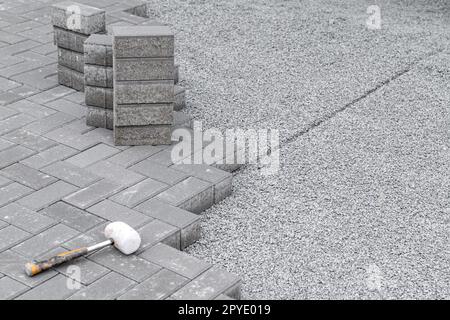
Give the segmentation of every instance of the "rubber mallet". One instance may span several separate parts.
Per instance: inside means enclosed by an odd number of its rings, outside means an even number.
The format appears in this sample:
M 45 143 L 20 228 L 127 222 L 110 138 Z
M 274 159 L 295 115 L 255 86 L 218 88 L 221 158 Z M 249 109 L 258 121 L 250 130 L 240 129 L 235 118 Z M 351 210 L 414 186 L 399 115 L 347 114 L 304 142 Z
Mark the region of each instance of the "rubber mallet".
M 101 249 L 111 245 L 113 245 L 121 252 L 126 255 L 132 254 L 139 249 L 141 242 L 141 238 L 138 232 L 124 222 L 114 222 L 107 225 L 104 231 L 105 236 L 108 240 L 89 247 L 85 247 L 61 253 L 47 260 L 38 262 L 30 262 L 25 265 L 25 271 L 27 275 L 31 277 L 51 268 Z

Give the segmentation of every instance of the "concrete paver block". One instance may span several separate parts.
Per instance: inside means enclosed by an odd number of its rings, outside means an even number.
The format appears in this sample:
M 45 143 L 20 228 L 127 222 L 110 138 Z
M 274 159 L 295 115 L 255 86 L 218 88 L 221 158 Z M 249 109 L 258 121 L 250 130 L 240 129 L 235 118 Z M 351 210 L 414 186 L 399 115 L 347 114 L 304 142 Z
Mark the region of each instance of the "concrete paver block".
M 170 125 L 173 123 L 173 104 L 142 104 L 134 105 L 116 105 L 114 109 L 114 125 L 118 127 L 121 126 L 136 126 L 159 125 L 165 124 Z
M 109 247 L 102 250 L 96 253 L 89 257 L 89 259 L 104 266 L 133 280 L 138 282 L 142 281 L 147 278 L 159 271 L 162 268 L 150 262 L 135 255 L 126 256 L 114 248 Z
M 14 164 L 1 170 L 1 173 L 8 178 L 22 184 L 37 190 L 47 186 L 57 181 L 57 179 L 50 175 L 29 167 L 19 163 Z
M 160 300 L 165 298 L 187 283 L 188 279 L 183 277 L 182 276 L 171 271 L 170 270 L 162 269 L 148 279 L 139 284 L 133 288 L 123 295 L 119 297 L 119 300 Z
M 89 208 L 88 212 L 92 213 L 104 219 L 112 222 L 117 221 L 122 221 L 134 228 L 141 226 L 152 220 L 152 218 L 132 209 L 126 207 L 108 200 L 105 200 Z
M 194 280 L 178 291 L 172 296 L 173 299 L 180 300 L 198 300 L 213 299 L 221 294 L 232 295 L 229 297 L 240 299 L 236 294 L 240 285 L 240 281 L 238 277 L 234 275 L 216 267 L 212 267 Z
M 72 295 L 77 291 L 83 287 L 80 283 L 80 286 L 74 285 L 70 286 L 68 283 L 73 283 L 74 280 L 67 277 L 61 274 L 58 275 L 43 283 L 28 291 L 22 295 L 17 298 L 17 300 L 59 300 L 64 299 Z
M 70 205 L 62 201 L 60 201 L 40 211 L 42 214 L 81 232 L 85 232 L 98 225 L 104 222 L 102 218 L 80 209 Z
M 53 25 L 63 29 L 69 30 L 87 35 L 94 33 L 100 33 L 105 32 L 106 28 L 105 11 L 100 9 L 71 1 L 60 2 L 52 6 L 52 23 Z
M 69 300 L 111 300 L 116 298 L 137 284 L 137 283 L 126 277 L 125 277 L 118 273 L 114 272 L 110 272 L 105 276 L 79 291 L 70 297 L 69 296 Z
M 174 226 L 180 229 L 180 249 L 183 250 L 200 239 L 201 235 L 200 216 L 166 203 L 157 199 L 153 198 L 135 207 L 135 210 L 139 211 L 154 218 Z
M 8 205 L 0 208 L 0 219 L 10 224 L 28 232 L 32 234 L 36 234 L 48 228 L 56 223 L 56 221 L 50 218 L 31 210 L 21 206 L 16 203 L 12 203 Z
M 189 279 L 194 279 L 201 274 L 210 268 L 211 268 L 211 265 L 183 252 L 166 245 L 160 243 L 144 251 L 140 256 L 141 257 L 162 267 L 168 269 Z
M 63 198 L 64 201 L 77 207 L 83 209 L 87 208 L 119 191 L 124 188 L 120 185 L 112 181 L 108 181 L 107 179 L 103 179 L 85 188 L 79 190 Z

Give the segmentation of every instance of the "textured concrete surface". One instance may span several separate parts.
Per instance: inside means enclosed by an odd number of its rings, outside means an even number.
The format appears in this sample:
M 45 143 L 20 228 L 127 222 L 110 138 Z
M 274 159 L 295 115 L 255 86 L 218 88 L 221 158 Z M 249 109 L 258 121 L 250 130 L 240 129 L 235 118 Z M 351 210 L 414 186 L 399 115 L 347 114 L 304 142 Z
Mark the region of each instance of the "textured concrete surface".
M 203 239 L 188 250 L 192 254 L 222 265 L 243 277 L 243 297 L 249 298 L 448 298 L 450 283 L 448 240 L 449 199 L 447 190 L 449 182 L 449 49 L 450 10 L 448 1 L 254 1 L 162 2 L 150 1 L 155 19 L 172 23 L 177 32 L 176 53 L 183 77 L 182 84 L 187 90 L 187 110 L 205 127 L 277 128 L 281 130 L 281 172 L 269 178 L 262 177 L 256 167 L 248 166 L 235 176 L 233 195 L 207 212 L 207 218 L 203 223 Z M 365 24 L 368 5 L 377 4 L 381 7 L 381 30 L 368 30 Z
M 200 213 L 214 204 L 214 198 L 222 199 L 223 191 L 231 189 L 231 174 L 215 169 L 210 176 L 200 177 L 198 172 L 186 172 L 186 168 L 168 167 L 171 163 L 163 164 L 149 160 L 152 156 L 164 157 L 172 146 L 155 146 L 127 147 L 114 145 L 112 131 L 86 125 L 86 108 L 84 94 L 58 84 L 57 75 L 58 50 L 52 43 L 52 29 L 50 19 L 50 6 L 57 1 L 1 1 L 0 6 L 0 136 L 0 299 L 158 299 L 197 298 L 207 291 L 209 282 L 201 281 L 206 273 L 209 279 L 221 279 L 221 284 L 203 298 L 214 299 L 227 295 L 233 298 L 240 298 L 240 282 L 239 277 L 180 251 L 200 238 Z M 111 247 L 30 278 L 24 272 L 25 261 L 45 259 L 68 250 L 97 243 L 104 240 L 103 231 L 108 221 L 124 221 L 138 230 L 142 238 L 142 244 L 136 255 L 126 256 Z M 106 10 L 108 23 L 124 25 L 147 21 L 147 18 L 133 16 L 123 11 L 135 5 L 142 5 L 141 1 L 98 0 L 95 4 Z M 63 55 L 58 58 L 71 67 L 77 67 L 79 55 Z M 98 24 L 95 16 L 88 14 L 86 19 L 87 33 Z M 79 48 L 80 41 L 66 34 L 69 49 Z M 59 25 L 64 26 L 65 11 L 61 11 Z M 179 202 L 173 200 L 174 193 L 183 201 Z M 176 76 L 172 63 L 170 77 Z

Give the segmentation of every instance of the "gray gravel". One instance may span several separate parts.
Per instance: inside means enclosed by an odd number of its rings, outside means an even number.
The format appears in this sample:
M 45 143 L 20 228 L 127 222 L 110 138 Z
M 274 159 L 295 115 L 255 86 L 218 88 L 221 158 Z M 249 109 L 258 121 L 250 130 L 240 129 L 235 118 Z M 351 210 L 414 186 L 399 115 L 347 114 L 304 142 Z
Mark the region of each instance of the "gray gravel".
M 353 0 L 345 1 L 174 1 L 166 3 L 151 1 L 154 16 L 173 25 L 177 32 L 177 56 L 182 68 L 182 85 L 188 88 L 187 111 L 207 127 L 247 127 L 278 128 L 282 131 L 281 172 L 266 179 L 251 165 L 235 175 L 233 195 L 207 212 L 203 224 L 203 239 L 188 250 L 194 255 L 222 265 L 243 277 L 244 298 L 298 299 L 303 298 L 450 298 L 450 270 L 449 239 L 450 203 L 448 189 L 450 185 L 449 151 L 450 71 L 449 28 L 450 6 L 448 1 L 379 1 L 383 22 L 381 31 L 370 31 L 365 28 L 366 8 L 371 2 Z

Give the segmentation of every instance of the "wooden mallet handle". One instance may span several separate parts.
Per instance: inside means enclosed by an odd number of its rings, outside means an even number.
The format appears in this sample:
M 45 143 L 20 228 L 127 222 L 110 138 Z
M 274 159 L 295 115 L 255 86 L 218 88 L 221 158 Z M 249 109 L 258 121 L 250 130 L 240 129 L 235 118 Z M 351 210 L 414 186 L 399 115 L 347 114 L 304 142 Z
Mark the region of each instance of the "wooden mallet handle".
M 87 247 L 83 247 L 85 248 L 81 248 L 69 251 L 64 252 L 53 257 L 47 260 L 33 263 L 34 262 L 27 263 L 25 266 L 25 271 L 27 275 L 31 277 L 51 268 L 72 260 L 87 254 L 89 251 Z

